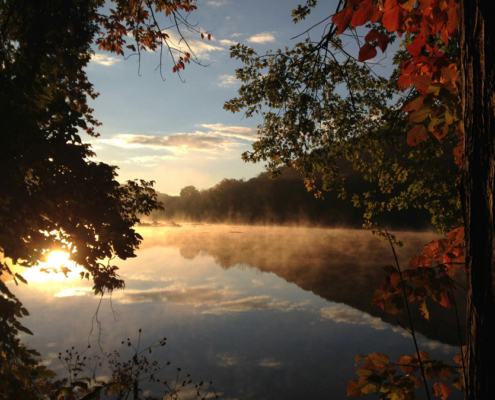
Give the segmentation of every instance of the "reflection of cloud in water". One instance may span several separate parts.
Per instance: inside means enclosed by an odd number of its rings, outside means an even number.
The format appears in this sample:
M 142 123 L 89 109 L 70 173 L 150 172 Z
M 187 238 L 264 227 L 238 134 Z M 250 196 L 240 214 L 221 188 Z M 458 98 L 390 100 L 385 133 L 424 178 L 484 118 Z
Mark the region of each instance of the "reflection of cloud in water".
M 228 289 L 218 289 L 212 286 L 188 286 L 181 284 L 175 284 L 163 289 L 139 290 L 126 290 L 121 292 L 117 292 L 114 296 L 119 302 L 127 304 L 130 303 L 142 303 L 162 301 L 166 301 L 179 304 L 184 304 L 198 306 L 205 305 L 209 305 L 234 296 L 236 292 L 229 291 Z
M 185 305 L 191 305 L 197 307 L 207 307 L 201 312 L 204 314 L 220 314 L 234 312 L 244 312 L 252 310 L 271 310 L 288 311 L 304 308 L 308 303 L 308 301 L 292 304 L 288 301 L 282 301 L 266 295 L 240 298 L 241 293 L 227 288 L 218 288 L 214 286 L 188 286 L 181 283 L 177 283 L 162 289 L 138 290 L 133 290 L 127 289 L 124 291 L 115 292 L 113 298 L 123 304 L 158 302 L 168 302 Z
M 343 304 L 333 304 L 333 305 L 326 307 L 320 309 L 320 313 L 323 318 L 332 320 L 337 323 L 345 323 L 361 325 L 365 325 L 374 329 L 379 330 L 391 329 L 394 332 L 402 335 L 407 338 L 411 337 L 410 333 L 404 329 L 399 327 L 394 327 L 378 318 Z M 429 340 L 419 333 L 416 333 L 420 349 L 427 350 L 438 350 L 448 354 L 455 354 L 460 352 L 456 347 L 433 340 Z
M 322 318 L 330 319 L 338 323 L 348 323 L 362 325 L 366 325 L 375 329 L 380 330 L 386 329 L 386 328 L 391 326 L 384 322 L 379 318 L 375 317 L 343 304 L 336 304 L 322 308 L 320 311 Z
M 263 359 L 259 364 L 260 367 L 273 368 L 278 368 L 284 365 L 282 364 L 284 363 L 276 361 L 272 359 L 270 359 L 266 358 L 268 359 Z
M 238 359 L 225 353 L 223 353 L 216 355 L 219 359 L 217 365 L 223 367 L 230 367 L 238 364 Z

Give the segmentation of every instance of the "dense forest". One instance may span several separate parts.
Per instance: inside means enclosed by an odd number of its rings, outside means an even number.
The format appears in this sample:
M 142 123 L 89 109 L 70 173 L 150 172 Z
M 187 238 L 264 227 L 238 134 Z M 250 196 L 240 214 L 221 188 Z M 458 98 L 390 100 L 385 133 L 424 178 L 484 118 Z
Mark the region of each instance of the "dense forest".
M 336 192 L 325 192 L 323 198 L 315 198 L 314 192 L 308 192 L 297 171 L 289 168 L 283 168 L 279 177 L 272 180 L 267 172 L 260 174 L 256 177 L 248 180 L 224 179 L 213 187 L 205 190 L 199 190 L 193 186 L 187 186 L 182 189 L 179 196 L 175 196 L 159 193 L 158 198 L 164 205 L 164 211 L 154 211 L 151 215 L 153 223 L 164 222 L 185 222 L 208 223 L 295 225 L 331 227 L 362 227 L 364 209 L 354 207 L 349 195 L 345 200 L 338 197 Z M 388 212 L 379 216 L 376 220 L 378 227 L 408 230 L 417 230 L 432 229 L 427 210 L 410 209 L 408 210 Z M 350 193 L 361 193 L 369 188 L 369 184 L 357 173 L 347 175 L 346 186 Z

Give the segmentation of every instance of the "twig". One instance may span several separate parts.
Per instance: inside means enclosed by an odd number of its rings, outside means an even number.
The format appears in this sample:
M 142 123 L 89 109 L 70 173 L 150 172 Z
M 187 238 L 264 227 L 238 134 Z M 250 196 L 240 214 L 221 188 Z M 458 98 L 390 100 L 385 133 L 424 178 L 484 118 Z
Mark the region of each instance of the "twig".
M 405 285 L 403 280 L 401 271 L 397 256 L 394 247 L 387 230 L 384 231 L 390 244 L 396 263 L 403 291 L 406 308 L 411 329 L 411 332 L 418 357 L 419 364 L 421 369 L 422 376 L 425 387 L 425 389 L 428 400 L 431 400 L 428 388 L 423 365 L 421 358 L 421 356 L 413 326 L 412 318 L 405 289 Z

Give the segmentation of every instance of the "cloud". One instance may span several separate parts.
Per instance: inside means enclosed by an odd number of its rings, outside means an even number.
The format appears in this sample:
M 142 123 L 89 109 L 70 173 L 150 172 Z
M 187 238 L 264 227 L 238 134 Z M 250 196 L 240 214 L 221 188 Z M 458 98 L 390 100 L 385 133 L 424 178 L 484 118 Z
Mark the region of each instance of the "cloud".
M 238 82 L 235 76 L 226 74 L 219 76 L 220 81 L 221 82 L 217 83 L 217 86 L 225 88 L 230 87 L 237 84 Z
M 271 368 L 278 368 L 282 366 L 283 364 L 282 362 L 278 362 L 272 359 L 269 359 L 268 358 L 261 360 L 262 361 L 258 364 L 260 367 Z
M 239 146 L 240 144 L 228 137 L 221 136 L 213 134 L 207 134 L 199 131 L 194 133 L 178 133 L 166 136 L 157 136 L 137 135 L 125 134 L 117 135 L 110 139 L 99 139 L 103 143 L 125 148 L 133 148 L 144 147 L 156 149 L 168 149 L 175 155 L 187 153 L 189 150 L 208 151 L 216 150 L 220 149 L 227 150 L 233 147 Z
M 239 37 L 243 35 L 244 34 L 238 33 L 234 33 L 230 36 L 233 37 Z
M 226 289 L 218 289 L 213 286 L 188 286 L 177 283 L 163 289 L 139 290 L 126 290 L 122 292 L 116 297 L 121 303 L 129 304 L 154 302 L 161 301 L 167 301 L 172 303 L 198 306 L 207 305 L 211 305 L 237 294 Z
M 225 5 L 228 3 L 225 1 L 209 1 L 205 4 L 207 5 L 215 7 L 219 7 L 220 6 Z
M 217 355 L 217 357 L 220 359 L 217 365 L 223 367 L 230 367 L 238 364 L 239 362 L 237 358 L 233 356 L 230 356 L 224 353 L 222 353 Z
M 257 131 L 253 128 L 238 126 L 229 126 L 218 123 L 216 124 L 201 124 L 197 126 L 207 129 L 207 132 L 199 131 L 192 133 L 176 133 L 165 136 L 139 135 L 127 134 L 119 134 L 107 139 L 98 139 L 99 142 L 105 144 L 123 148 L 147 148 L 158 150 L 166 151 L 170 154 L 136 156 L 120 162 L 139 164 L 145 166 L 150 167 L 158 165 L 160 161 L 175 159 L 179 155 L 187 154 L 190 151 L 207 151 L 210 153 L 217 151 L 229 151 L 243 144 L 237 140 L 255 141 L 257 137 Z
M 224 301 L 216 303 L 215 306 L 204 311 L 203 314 L 220 314 L 234 312 L 244 312 L 254 310 L 263 310 L 274 309 L 284 311 L 290 307 L 290 303 L 287 301 L 279 301 L 274 299 L 269 296 L 263 295 L 265 296 L 252 296 L 250 297 Z
M 264 32 L 255 35 L 247 39 L 250 42 L 257 43 L 261 43 L 274 42 L 275 38 L 273 34 L 269 32 Z
M 185 38 L 185 42 L 178 34 L 168 31 L 166 32 L 169 36 L 169 39 L 167 41 L 170 47 L 173 49 L 184 52 L 191 52 L 200 59 L 209 60 L 211 57 L 211 53 L 215 52 L 226 51 L 226 49 L 222 47 L 212 45 L 210 40 L 206 39 Z
M 106 54 L 94 54 L 91 58 L 92 62 L 101 65 L 107 66 L 111 66 L 121 61 L 121 59 L 117 57 L 108 55 Z
M 216 135 L 221 136 L 231 137 L 244 140 L 255 141 L 257 138 L 257 130 L 252 128 L 237 126 L 227 126 L 220 123 L 215 124 L 202 124 L 198 126 L 200 126 L 209 129 L 208 134 L 212 134 Z
M 221 39 L 220 41 L 219 39 L 219 43 L 223 45 L 229 46 L 236 45 L 239 43 L 237 42 L 226 39 Z
M 171 155 L 146 155 L 148 156 L 144 156 L 132 157 L 124 161 L 117 161 L 120 163 L 133 163 L 147 167 L 152 167 L 158 165 L 159 165 L 159 161 L 172 160 L 176 159 L 178 157 Z
M 334 305 L 326 307 L 320 309 L 320 313 L 323 318 L 332 320 L 338 323 L 346 323 L 362 325 L 367 325 L 378 330 L 384 330 L 390 326 L 384 322 L 379 318 L 375 317 L 343 304 L 334 304 Z
M 92 292 L 92 289 L 88 287 L 81 287 L 79 288 L 75 288 L 65 289 L 54 295 L 56 297 L 69 297 L 80 296 L 84 296 Z
M 288 301 L 284 301 L 278 300 L 266 295 L 245 297 L 239 297 L 242 293 L 226 288 L 219 288 L 213 285 L 188 286 L 182 283 L 177 282 L 165 288 L 145 290 L 138 290 L 126 289 L 125 291 L 114 293 L 113 298 L 121 303 L 126 304 L 157 302 L 169 302 L 177 304 L 194 306 L 203 308 L 202 313 L 218 315 L 229 313 L 247 312 L 253 310 L 267 310 L 290 311 L 300 307 L 302 304 L 292 304 Z

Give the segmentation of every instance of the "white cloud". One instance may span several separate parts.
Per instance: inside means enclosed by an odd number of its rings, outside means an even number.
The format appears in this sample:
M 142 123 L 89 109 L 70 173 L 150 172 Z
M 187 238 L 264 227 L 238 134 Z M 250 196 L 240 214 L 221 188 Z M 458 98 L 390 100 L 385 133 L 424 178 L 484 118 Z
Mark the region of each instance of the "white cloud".
M 233 37 L 239 37 L 243 35 L 240 33 L 234 33 L 230 36 Z
M 269 32 L 264 32 L 255 35 L 247 39 L 250 42 L 257 43 L 261 43 L 274 42 L 275 38 L 273 34 Z
M 231 137 L 244 140 L 255 141 L 257 137 L 257 130 L 248 127 L 234 126 L 227 126 L 220 123 L 215 124 L 202 124 L 199 126 L 209 129 L 208 134 L 211 134 L 221 136 Z
M 226 88 L 236 85 L 238 82 L 235 76 L 226 74 L 219 76 L 221 82 L 217 83 L 217 86 L 221 87 Z
M 227 46 L 237 45 L 238 43 L 239 42 L 229 40 L 227 39 L 222 39 L 218 41 L 220 42 L 219 43 L 226 46 L 229 45 Z
M 132 157 L 124 161 L 117 161 L 120 163 L 132 163 L 140 165 L 147 167 L 152 167 L 160 164 L 159 161 L 172 160 L 176 159 L 177 157 L 176 156 L 168 155 L 146 155 L 148 156 L 144 156 Z
M 209 1 L 205 4 L 207 5 L 215 7 L 219 7 L 220 6 L 225 5 L 228 3 L 225 1 Z
M 75 288 L 65 289 L 60 292 L 55 294 L 54 296 L 57 297 L 69 297 L 80 296 L 84 296 L 92 292 L 92 288 L 79 287 L 81 288 Z
M 103 143 L 125 148 L 134 148 L 145 147 L 155 149 L 168 149 L 175 155 L 186 154 L 191 150 L 201 151 L 228 150 L 241 144 L 226 135 L 221 136 L 213 133 L 206 133 L 198 131 L 194 133 L 178 133 L 166 136 L 154 136 L 125 134 L 117 135 L 110 139 L 99 139 Z
M 212 45 L 210 41 L 206 38 L 206 34 L 204 39 L 196 39 L 195 37 L 191 38 L 185 37 L 186 42 L 176 33 L 167 31 L 166 33 L 169 35 L 169 39 L 167 41 L 170 47 L 176 50 L 190 53 L 192 51 L 193 54 L 200 59 L 207 60 L 211 58 L 211 53 L 221 51 L 226 51 L 226 49 L 221 47 Z
M 101 65 L 107 66 L 111 66 L 121 61 L 121 59 L 117 57 L 108 55 L 106 54 L 94 54 L 91 59 L 94 63 Z

